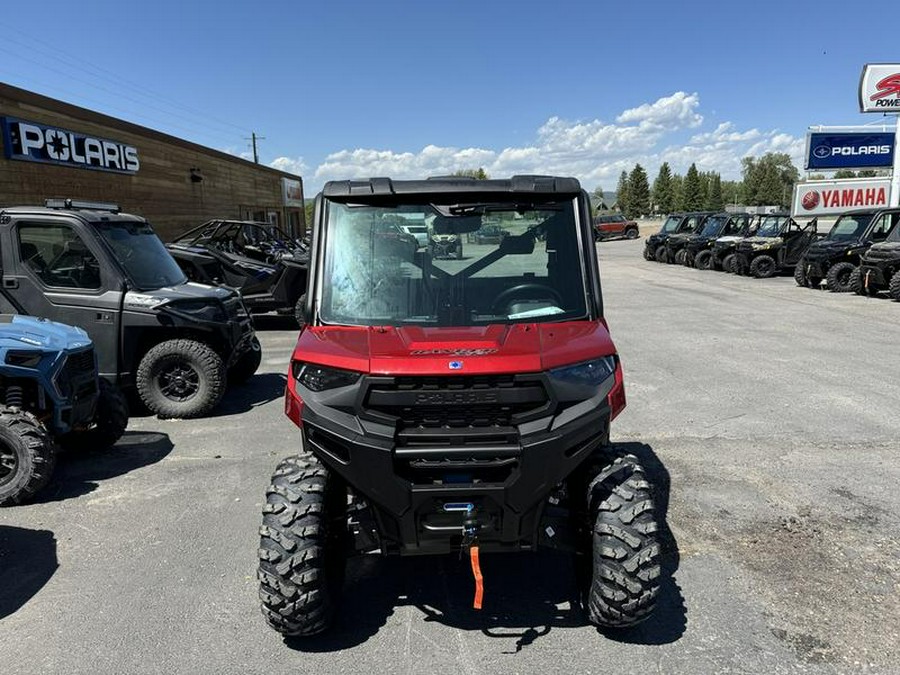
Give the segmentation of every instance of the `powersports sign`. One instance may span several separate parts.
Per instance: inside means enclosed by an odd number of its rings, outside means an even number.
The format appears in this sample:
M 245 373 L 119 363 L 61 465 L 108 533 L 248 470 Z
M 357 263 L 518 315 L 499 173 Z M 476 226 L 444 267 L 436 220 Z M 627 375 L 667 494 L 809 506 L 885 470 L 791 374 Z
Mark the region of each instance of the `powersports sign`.
M 872 112 L 883 113 L 900 113 L 900 64 L 867 64 L 864 68 L 860 79 L 859 94 L 860 111 L 864 113 Z
M 5 155 L 9 159 L 54 164 L 87 169 L 133 174 L 139 170 L 140 164 L 137 148 L 116 141 L 95 137 L 67 130 L 9 117 L 2 117 L 1 122 Z
M 807 136 L 806 169 L 813 170 L 888 168 L 893 166 L 895 134 L 891 132 L 809 132 Z
M 889 203 L 891 179 L 887 177 L 866 179 L 841 179 L 818 181 L 811 181 L 795 184 L 791 214 L 796 217 L 807 217 L 836 215 L 848 210 L 854 209 L 887 207 Z

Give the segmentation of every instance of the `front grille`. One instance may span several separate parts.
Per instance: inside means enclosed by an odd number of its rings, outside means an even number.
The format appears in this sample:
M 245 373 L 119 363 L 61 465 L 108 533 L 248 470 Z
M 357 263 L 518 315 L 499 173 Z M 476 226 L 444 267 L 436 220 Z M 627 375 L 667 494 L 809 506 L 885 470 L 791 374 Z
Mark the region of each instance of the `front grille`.
M 400 431 L 408 429 L 482 429 L 512 427 L 521 417 L 545 408 L 549 399 L 540 379 L 528 379 L 511 375 L 491 375 L 487 376 L 401 377 L 375 381 L 370 386 L 364 400 L 364 410 L 394 419 L 398 422 Z
M 71 403 L 76 406 L 80 403 L 86 403 L 90 407 L 93 398 L 97 392 L 97 385 L 94 352 L 93 347 L 79 352 L 68 353 L 66 361 L 56 380 L 59 389 L 61 394 L 71 399 Z
M 86 372 L 93 373 L 94 369 L 94 352 L 92 348 L 68 354 L 64 370 L 73 374 L 84 373 Z

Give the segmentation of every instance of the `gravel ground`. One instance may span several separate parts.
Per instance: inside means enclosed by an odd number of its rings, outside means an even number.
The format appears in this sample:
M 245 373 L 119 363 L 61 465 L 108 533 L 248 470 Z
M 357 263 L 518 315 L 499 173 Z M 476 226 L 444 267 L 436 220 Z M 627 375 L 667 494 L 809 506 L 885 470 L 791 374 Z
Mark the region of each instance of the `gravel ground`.
M 658 505 L 665 518 L 666 564 L 659 612 L 644 625 L 622 633 L 599 633 L 572 603 L 572 571 L 566 556 L 552 554 L 484 557 L 485 611 L 470 611 L 471 581 L 467 566 L 455 557 L 393 560 L 357 559 L 350 566 L 341 618 L 332 633 L 317 639 L 286 642 L 264 625 L 256 603 L 255 560 L 262 498 L 273 466 L 296 447 L 296 431 L 282 414 L 283 376 L 296 335 L 288 322 L 268 318 L 259 323 L 265 362 L 250 384 L 232 390 L 216 418 L 187 422 L 134 418 L 120 445 L 108 452 L 66 457 L 40 503 L 0 510 L 0 673 L 276 673 L 305 672 L 556 673 L 795 673 L 895 672 L 900 666 L 900 468 L 895 456 L 900 440 L 900 367 L 892 355 L 900 341 L 900 303 L 800 289 L 788 277 L 762 281 L 645 262 L 640 257 L 642 241 L 599 244 L 608 319 L 624 362 L 629 406 L 612 427 L 614 440 L 643 457 L 656 483 Z

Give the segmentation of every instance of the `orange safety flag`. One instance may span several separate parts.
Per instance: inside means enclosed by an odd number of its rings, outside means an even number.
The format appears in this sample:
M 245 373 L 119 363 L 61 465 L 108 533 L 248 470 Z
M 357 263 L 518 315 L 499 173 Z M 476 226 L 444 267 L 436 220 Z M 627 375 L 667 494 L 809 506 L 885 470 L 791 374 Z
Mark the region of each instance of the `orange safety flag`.
M 479 558 L 479 550 L 478 546 L 470 546 L 470 555 L 472 570 L 475 581 L 475 594 L 473 604 L 474 609 L 482 609 L 483 589 L 483 579 L 480 567 Z

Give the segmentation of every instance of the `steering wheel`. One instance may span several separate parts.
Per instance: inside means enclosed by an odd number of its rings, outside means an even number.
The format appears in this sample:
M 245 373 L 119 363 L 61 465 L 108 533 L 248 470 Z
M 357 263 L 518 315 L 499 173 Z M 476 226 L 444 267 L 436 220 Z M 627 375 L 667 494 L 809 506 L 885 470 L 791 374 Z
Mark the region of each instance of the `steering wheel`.
M 514 286 L 503 291 L 499 294 L 492 305 L 492 310 L 494 314 L 499 314 L 501 309 L 507 309 L 512 299 L 519 295 L 532 294 L 537 297 L 552 298 L 560 308 L 563 304 L 562 298 L 557 290 L 547 285 L 536 283 L 525 283 Z

